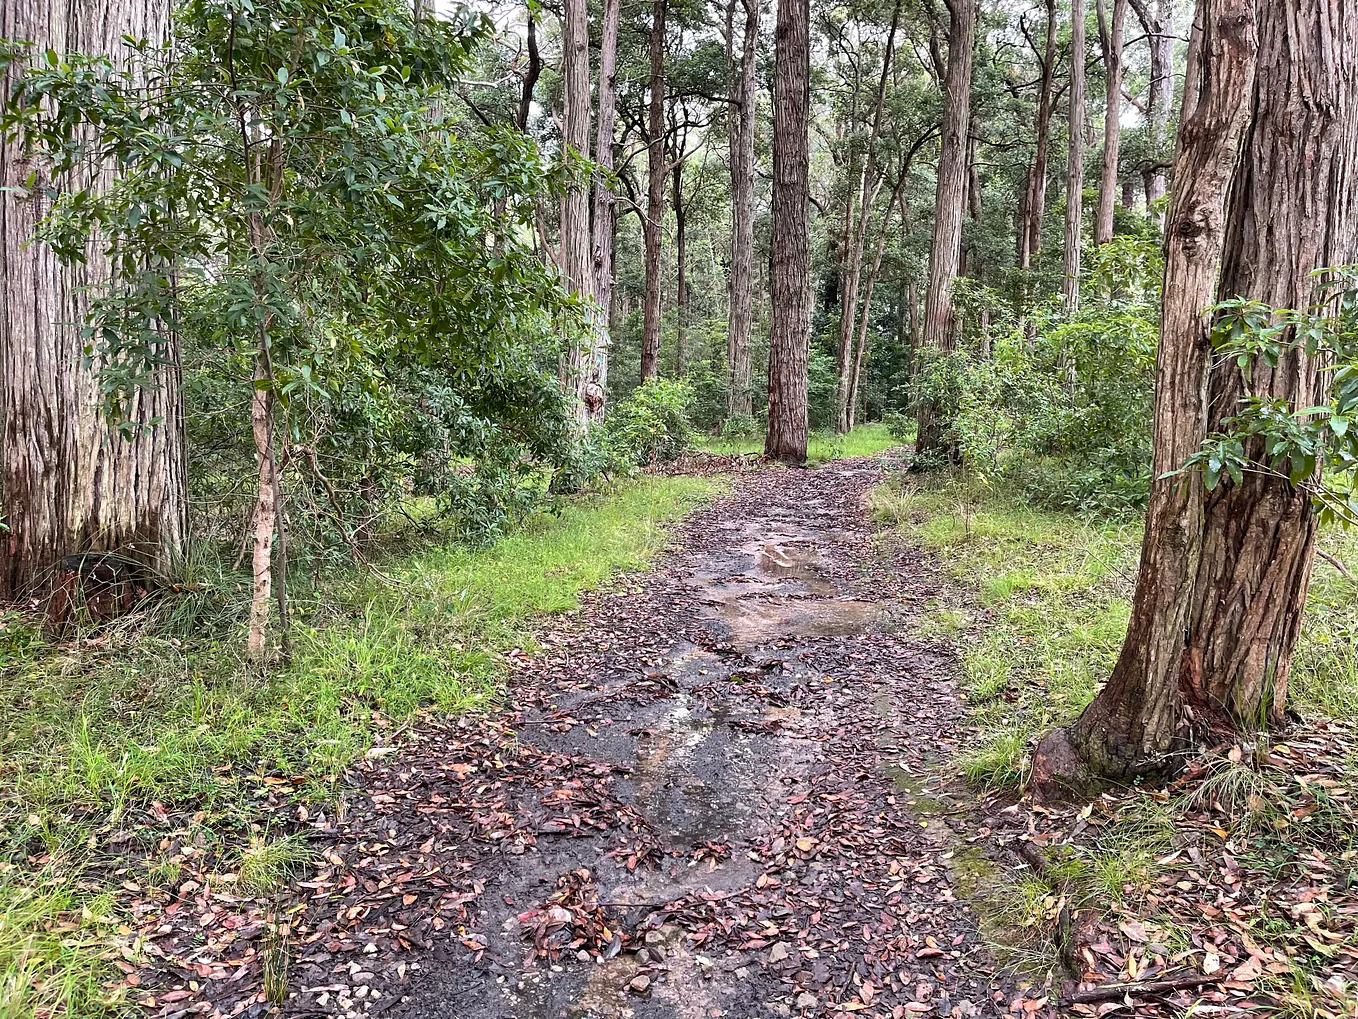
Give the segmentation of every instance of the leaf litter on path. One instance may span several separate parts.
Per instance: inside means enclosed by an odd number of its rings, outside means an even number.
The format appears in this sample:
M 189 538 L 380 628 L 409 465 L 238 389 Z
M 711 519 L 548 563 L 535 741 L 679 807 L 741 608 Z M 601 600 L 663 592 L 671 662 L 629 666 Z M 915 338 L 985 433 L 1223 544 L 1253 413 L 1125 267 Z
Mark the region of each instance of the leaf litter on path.
M 269 794 L 279 833 L 298 832 L 316 853 L 313 872 L 273 897 L 241 894 L 228 863 L 171 838 L 161 852 L 183 868 L 181 883 L 132 901 L 129 928 L 149 960 L 137 973 L 141 1004 L 160 1017 L 266 1015 L 265 960 L 287 956 L 282 1015 L 435 1017 L 702 1017 L 1055 1015 L 1055 991 L 1013 985 L 994 965 L 959 889 L 953 842 L 941 820 L 921 809 L 920 779 L 948 760 L 965 721 L 949 647 L 917 637 L 913 612 L 937 593 L 938 579 L 917 552 L 876 546 L 863 504 L 883 465 L 846 460 L 817 471 L 748 470 L 728 498 L 690 518 L 659 566 L 542 623 L 533 652 L 515 654 L 506 710 L 488 716 L 422 720 L 353 767 L 341 811 L 311 813 L 288 799 L 285 781 Z

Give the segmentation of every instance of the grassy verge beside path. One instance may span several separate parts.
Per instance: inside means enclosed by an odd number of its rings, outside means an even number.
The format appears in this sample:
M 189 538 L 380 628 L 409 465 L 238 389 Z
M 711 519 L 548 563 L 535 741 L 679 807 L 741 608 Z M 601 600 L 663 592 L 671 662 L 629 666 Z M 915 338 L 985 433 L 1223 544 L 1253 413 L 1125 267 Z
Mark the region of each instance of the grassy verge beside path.
M 629 481 L 610 494 L 573 499 L 555 514 L 542 513 L 486 550 L 434 550 L 386 567 L 399 582 L 391 586 L 364 572 L 331 579 L 294 625 L 292 664 L 268 677 L 253 676 L 238 657 L 245 640 L 233 629 L 191 640 L 160 637 L 140 629 L 135 617 L 55 645 L 44 642 L 34 620 L 17 614 L 0 615 L 0 816 L 7 851 L 0 859 L 0 1017 L 112 1014 L 118 1007 L 104 989 L 111 965 L 136 952 L 123 938 L 117 900 L 87 865 L 110 858 L 154 853 L 158 819 L 189 813 L 203 843 L 240 854 L 242 878 L 268 882 L 298 863 L 299 848 L 256 831 L 253 803 L 282 787 L 305 802 L 331 800 L 347 765 L 372 747 L 375 737 L 425 707 L 444 712 L 473 710 L 497 698 L 504 652 L 529 643 L 532 616 L 571 608 L 580 593 L 644 565 L 666 543 L 666 526 L 720 491 L 720 480 L 670 476 Z
M 1259 733 L 1182 762 L 1174 779 L 1109 790 L 1090 804 L 1036 806 L 1018 798 L 1026 778 L 1033 739 L 1048 728 L 1072 720 L 1089 701 L 1116 661 L 1125 632 L 1142 529 L 1139 521 L 1109 522 L 1035 510 L 1004 493 L 967 480 L 897 477 L 873 493 L 878 521 L 934 554 L 958 583 L 958 595 L 933 607 L 926 624 L 957 641 L 972 720 L 971 749 L 958 760 L 968 782 L 991 803 L 982 812 L 1015 820 L 988 835 L 989 857 L 972 861 L 985 876 L 979 904 L 1008 951 L 1037 977 L 1106 983 L 1196 973 L 1209 978 L 1193 993 L 1209 1004 L 1229 998 L 1247 1013 L 1316 1018 L 1358 1015 L 1358 823 L 1350 791 L 1358 779 L 1358 585 L 1324 560 L 1318 560 L 1291 679 L 1290 703 L 1303 720 L 1284 734 Z M 1358 563 L 1358 534 L 1333 530 L 1322 534 L 1322 548 L 1341 563 Z
M 808 444 L 808 463 L 814 466 L 836 459 L 873 455 L 903 444 L 902 440 L 892 436 L 885 424 L 874 423 L 860 426 L 845 435 L 838 435 L 832 431 L 815 431 L 810 434 Z M 726 455 L 761 454 L 764 448 L 764 438 L 761 434 L 735 437 L 705 436 L 698 438 L 698 446 L 708 452 Z

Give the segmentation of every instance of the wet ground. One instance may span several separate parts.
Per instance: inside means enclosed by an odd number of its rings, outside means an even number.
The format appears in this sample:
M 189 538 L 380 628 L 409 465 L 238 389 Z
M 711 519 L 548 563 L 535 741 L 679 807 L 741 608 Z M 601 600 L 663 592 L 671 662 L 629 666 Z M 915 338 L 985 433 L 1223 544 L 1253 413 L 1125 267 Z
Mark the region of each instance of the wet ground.
M 865 497 L 882 476 L 882 462 L 862 459 L 810 471 L 763 470 L 740 476 L 731 495 L 688 520 L 658 568 L 552 622 L 533 654 L 519 657 L 510 712 L 495 718 L 420 727 L 377 749 L 353 777 L 362 791 L 345 818 L 313 819 L 325 862 L 293 924 L 287 1014 L 400 1016 L 415 1019 L 703 1019 L 839 1015 L 964 1017 L 1024 1011 L 1024 999 L 993 971 L 970 908 L 959 899 L 958 840 L 940 821 L 940 798 L 922 792 L 945 767 L 963 725 L 949 650 L 917 635 L 916 611 L 938 593 L 937 576 L 916 552 L 878 545 L 865 512 Z

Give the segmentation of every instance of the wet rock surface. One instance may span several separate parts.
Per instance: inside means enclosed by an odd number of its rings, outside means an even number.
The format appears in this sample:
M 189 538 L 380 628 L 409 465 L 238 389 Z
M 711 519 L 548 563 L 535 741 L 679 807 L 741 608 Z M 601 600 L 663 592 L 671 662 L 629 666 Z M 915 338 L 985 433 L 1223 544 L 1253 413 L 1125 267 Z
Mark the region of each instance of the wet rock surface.
M 817 471 L 763 470 L 742 475 L 730 496 L 689 519 L 659 567 L 549 623 L 532 655 L 519 656 L 506 712 L 493 717 L 419 726 L 366 760 L 353 777 L 361 792 L 344 818 L 311 819 L 325 862 L 292 922 L 286 1014 L 403 1016 L 412 1019 L 747 1019 L 829 1015 L 958 1017 L 1047 1011 L 994 973 L 971 911 L 958 897 L 951 838 L 918 800 L 926 777 L 947 761 L 963 726 L 949 649 L 916 636 L 915 611 L 938 592 L 938 578 L 914 551 L 877 545 L 863 504 L 884 470 L 878 461 L 843 461 Z M 262 1014 L 258 996 L 220 1014 Z

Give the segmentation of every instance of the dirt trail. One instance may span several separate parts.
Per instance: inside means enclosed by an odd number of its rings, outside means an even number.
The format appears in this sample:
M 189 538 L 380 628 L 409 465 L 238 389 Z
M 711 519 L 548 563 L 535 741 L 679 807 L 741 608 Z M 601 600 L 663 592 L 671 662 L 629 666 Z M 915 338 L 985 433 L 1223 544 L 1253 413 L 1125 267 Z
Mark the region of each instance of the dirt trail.
M 912 636 L 914 609 L 934 592 L 934 580 L 910 552 L 887 559 L 873 545 L 863 501 L 882 470 L 875 461 L 856 461 L 812 471 L 766 471 L 740 478 L 733 496 L 688 521 L 665 563 L 624 591 L 597 597 L 563 629 L 543 635 L 544 653 L 524 664 L 514 689 L 525 709 L 514 724 L 525 748 L 575 763 L 533 785 L 518 809 L 547 804 L 534 828 L 508 835 L 500 860 L 476 867 L 487 875 L 465 928 L 484 949 L 427 965 L 391 1015 L 467 1019 L 635 1016 L 639 1019 L 819 1015 L 842 1010 L 869 1016 L 997 1014 L 1008 1011 L 977 942 L 976 921 L 955 897 L 947 843 L 929 830 L 927 811 L 911 808 L 929 766 L 949 754 L 961 716 L 945 651 Z M 546 903 L 563 874 L 589 872 L 568 882 L 554 914 Z M 581 761 L 599 762 L 590 776 L 577 775 Z M 538 956 L 524 929 L 538 931 Z
M 506 714 L 418 726 L 376 747 L 350 776 L 357 787 L 341 817 L 304 817 L 323 860 L 290 909 L 287 1015 L 447 1019 L 745 1019 L 852 1014 L 870 1019 L 991 1015 L 1042 1008 L 994 976 L 970 909 L 957 899 L 956 839 L 943 824 L 944 793 L 923 791 L 928 775 L 952 753 L 963 721 L 948 649 L 917 636 L 916 611 L 939 591 L 936 577 L 914 551 L 878 546 L 864 508 L 867 494 L 882 478 L 882 462 L 858 459 L 811 471 L 763 470 L 740 475 L 730 496 L 688 519 L 658 568 L 552 622 L 533 657 L 520 655 Z M 239 959 L 270 951 L 257 915 L 214 921 L 206 942 L 194 940 L 197 923 L 156 927 L 156 950 L 188 984 L 157 999 L 162 1014 L 265 1015 L 260 964 Z

